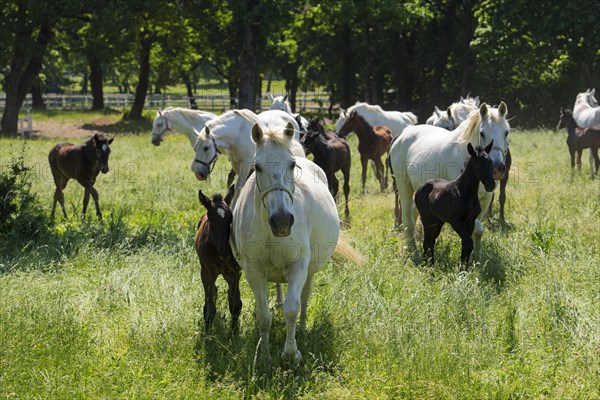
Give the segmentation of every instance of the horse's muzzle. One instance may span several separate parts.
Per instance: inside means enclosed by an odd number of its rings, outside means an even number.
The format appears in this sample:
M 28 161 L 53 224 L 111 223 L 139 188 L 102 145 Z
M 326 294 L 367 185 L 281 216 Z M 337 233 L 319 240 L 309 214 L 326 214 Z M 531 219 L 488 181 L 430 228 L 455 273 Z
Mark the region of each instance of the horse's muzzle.
M 154 146 L 160 146 L 161 142 L 162 141 L 158 138 L 154 138 L 154 136 L 151 141 Z
M 494 180 L 499 180 L 503 178 L 506 171 L 506 167 L 504 164 L 500 164 L 498 165 L 494 165 L 493 168 L 493 176 Z
M 108 165 L 102 165 L 100 169 L 103 174 L 106 174 L 109 170 L 109 169 Z
M 294 216 L 290 213 L 284 212 L 280 212 L 271 216 L 268 221 L 272 232 L 275 237 L 285 237 L 290 235 L 291 229 L 294 222 Z
M 493 181 L 486 182 L 482 182 L 486 191 L 489 192 L 495 191 L 494 190 L 496 185 L 495 180 L 491 180 Z

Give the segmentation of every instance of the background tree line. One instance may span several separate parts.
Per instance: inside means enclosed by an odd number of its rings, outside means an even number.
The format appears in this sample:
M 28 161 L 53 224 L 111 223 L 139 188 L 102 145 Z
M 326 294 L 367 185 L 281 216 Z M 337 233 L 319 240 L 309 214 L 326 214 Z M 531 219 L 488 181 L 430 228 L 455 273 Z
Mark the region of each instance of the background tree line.
M 141 119 L 146 93 L 162 91 L 167 85 L 183 83 L 191 97 L 200 77 L 219 77 L 227 83 L 233 107 L 255 109 L 263 79 L 274 75 L 283 78 L 293 107 L 298 90 L 321 89 L 331 93 L 331 103 L 347 107 L 359 100 L 381 105 L 387 109 L 416 112 L 422 122 L 431 113 L 434 105 L 443 107 L 470 93 L 490 102 L 506 101 L 512 115 L 518 115 L 517 125 L 532 126 L 556 123 L 559 106 L 571 106 L 576 93 L 588 87 L 600 87 L 600 9 L 594 0 L 533 2 L 525 0 L 184 0 L 0 0 L 0 73 L 7 102 L 0 123 L 4 134 L 16 131 L 19 111 L 27 93 L 32 93 L 35 107 L 43 107 L 42 93 L 54 91 L 73 76 L 81 77 L 83 87 L 93 94 L 93 109 L 104 109 L 103 88 L 107 82 L 113 82 L 125 91 L 130 90 L 136 94 L 127 118 Z

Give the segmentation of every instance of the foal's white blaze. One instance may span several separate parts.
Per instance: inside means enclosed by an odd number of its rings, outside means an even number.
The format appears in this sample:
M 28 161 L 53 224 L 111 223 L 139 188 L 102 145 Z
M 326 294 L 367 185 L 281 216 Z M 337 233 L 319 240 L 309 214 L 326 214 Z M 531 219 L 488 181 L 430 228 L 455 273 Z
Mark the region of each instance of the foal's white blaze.
M 102 151 L 106 152 L 108 149 L 108 147 L 105 143 L 102 147 Z
M 226 213 L 224 209 L 223 208 L 219 208 L 218 207 L 217 212 L 220 217 L 220 218 L 225 219 Z

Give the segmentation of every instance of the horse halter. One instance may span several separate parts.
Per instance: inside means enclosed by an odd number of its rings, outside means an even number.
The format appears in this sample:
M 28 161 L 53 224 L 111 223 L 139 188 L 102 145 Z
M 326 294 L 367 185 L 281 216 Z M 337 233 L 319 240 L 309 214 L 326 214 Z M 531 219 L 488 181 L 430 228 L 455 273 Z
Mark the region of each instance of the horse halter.
M 296 181 L 292 180 L 292 185 L 291 189 L 283 185 L 276 184 L 267 188 L 263 191 L 260 186 L 257 176 L 255 176 L 256 184 L 259 193 L 263 204 L 266 208 L 264 201 L 265 196 L 273 191 L 280 190 L 286 192 L 290 197 L 293 205 L 294 202 L 295 182 Z M 296 168 L 300 168 L 297 165 Z M 255 172 L 256 175 L 256 169 Z
M 222 153 L 219 151 L 214 138 L 213 136 L 209 136 L 212 140 L 213 145 L 215 152 L 215 154 L 211 160 L 207 162 L 205 162 L 196 158 L 194 160 L 195 162 L 205 166 L 208 168 L 208 172 L 211 174 L 215 166 L 218 156 L 218 155 Z M 199 143 L 198 141 L 197 144 Z
M 168 120 L 164 114 L 160 113 L 161 118 L 165 121 L 165 127 L 158 135 L 161 139 L 163 135 L 163 134 L 169 130 L 170 130 L 169 123 L 168 125 Z

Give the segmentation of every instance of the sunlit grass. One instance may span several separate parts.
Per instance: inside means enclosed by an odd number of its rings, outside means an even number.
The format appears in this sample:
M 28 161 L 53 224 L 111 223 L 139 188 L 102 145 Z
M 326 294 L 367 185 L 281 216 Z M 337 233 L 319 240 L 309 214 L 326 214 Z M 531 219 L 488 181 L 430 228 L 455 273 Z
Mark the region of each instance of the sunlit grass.
M 296 398 L 599 398 L 600 373 L 600 180 L 590 181 L 586 162 L 582 174 L 571 175 L 564 135 L 536 130 L 510 134 L 514 163 L 507 191 L 507 225 L 495 220 L 486 223 L 482 252 L 471 272 L 459 274 L 460 238 L 445 228 L 436 247 L 437 265 L 413 265 L 404 249 L 404 237 L 393 229 L 393 198 L 391 192 L 381 193 L 370 169 L 365 196 L 360 191 L 360 163 L 352 164 L 350 206 L 351 219 L 346 229 L 351 242 L 369 259 L 365 266 L 357 267 L 337 258 L 316 276 L 314 293 L 309 305 L 308 331 L 298 338 L 304 361 L 295 369 L 279 361 L 285 335 L 285 323 L 280 311 L 275 311 L 271 342 L 272 369 L 255 362 L 257 335 L 252 294 L 243 277 L 241 287 L 243 304 L 239 336 L 230 336 L 225 283 L 219 279 L 218 312 L 213 329 L 208 335 L 198 325 L 203 299 L 198 262 L 193 247 L 193 233 L 202 211 L 196 192 L 224 192 L 228 165 L 223 156 L 208 182 L 199 183 L 189 169 L 194 155 L 186 138 L 173 134 L 159 147 L 150 145 L 150 135 L 117 135 L 112 147 L 110 173 L 98 177 L 97 185 L 105 221 L 98 222 L 92 212 L 84 222 L 79 217 L 84 190 L 72 180 L 64 191 L 70 220 L 58 217 L 49 237 L 32 243 L 15 243 L 0 259 L 0 392 L 4 397 L 86 398 Z M 33 167 L 33 188 L 49 212 L 54 186 L 47 164 L 47 153 L 57 140 L 32 140 L 0 139 L 0 167 L 24 150 L 26 163 Z M 358 160 L 356 137 L 350 139 L 354 160 Z

